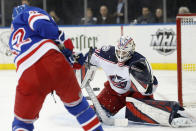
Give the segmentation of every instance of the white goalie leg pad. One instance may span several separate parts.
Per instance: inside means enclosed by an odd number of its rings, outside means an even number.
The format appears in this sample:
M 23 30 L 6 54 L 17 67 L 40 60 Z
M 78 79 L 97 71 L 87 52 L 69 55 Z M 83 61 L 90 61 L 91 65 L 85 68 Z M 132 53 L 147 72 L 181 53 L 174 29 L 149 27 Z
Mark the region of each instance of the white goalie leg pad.
M 185 127 L 196 126 L 196 125 L 193 120 L 189 118 L 180 117 L 178 118 L 174 118 L 171 123 L 171 126 L 175 128 L 180 127 Z
M 182 111 L 181 111 L 176 112 L 182 116 L 183 117 L 175 118 L 173 119 L 171 123 L 171 126 L 175 128 L 180 127 L 185 127 L 196 126 L 196 122 L 195 118 L 187 113 L 188 112 Z
M 143 102 L 133 98 L 129 97 L 127 97 L 126 100 L 126 102 L 131 102 L 134 106 L 138 110 L 143 114 L 149 118 L 155 121 L 159 124 L 161 125 L 170 126 L 169 122 L 170 114 L 170 113 L 160 109 L 147 104 Z
M 128 119 L 114 119 L 114 125 L 116 126 L 120 126 L 124 127 L 128 126 Z

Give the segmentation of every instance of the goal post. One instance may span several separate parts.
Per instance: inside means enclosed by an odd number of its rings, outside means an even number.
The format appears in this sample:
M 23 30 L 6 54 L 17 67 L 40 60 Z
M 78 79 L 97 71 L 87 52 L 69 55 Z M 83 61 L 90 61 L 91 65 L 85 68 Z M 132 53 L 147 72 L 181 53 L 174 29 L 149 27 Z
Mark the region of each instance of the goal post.
M 190 106 L 194 104 L 195 106 L 196 102 L 196 13 L 194 14 L 181 14 L 177 15 L 176 19 L 177 45 L 177 69 L 178 93 L 178 100 L 181 106 Z

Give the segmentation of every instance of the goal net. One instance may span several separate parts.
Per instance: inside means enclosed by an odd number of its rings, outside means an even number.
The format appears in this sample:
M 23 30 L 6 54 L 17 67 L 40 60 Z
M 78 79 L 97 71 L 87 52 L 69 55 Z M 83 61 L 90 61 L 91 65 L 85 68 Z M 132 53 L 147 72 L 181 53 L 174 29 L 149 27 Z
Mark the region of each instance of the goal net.
M 196 14 L 181 14 L 183 15 L 178 15 L 176 19 L 177 37 L 177 67 L 178 85 L 178 99 L 181 105 L 185 106 L 189 106 L 196 105 Z

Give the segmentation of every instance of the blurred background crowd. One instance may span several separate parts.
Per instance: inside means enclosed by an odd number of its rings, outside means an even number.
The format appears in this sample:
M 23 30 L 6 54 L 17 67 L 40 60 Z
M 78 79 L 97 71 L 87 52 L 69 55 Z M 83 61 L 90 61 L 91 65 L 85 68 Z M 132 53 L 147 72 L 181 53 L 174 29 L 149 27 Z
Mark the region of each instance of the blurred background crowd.
M 196 13 L 196 0 L 0 0 L 0 27 L 9 27 L 11 22 L 12 9 L 15 6 L 25 3 L 30 5 L 39 7 L 47 11 L 54 19 L 58 25 L 83 25 L 106 24 L 143 24 L 166 23 L 175 23 L 176 17 L 177 14 L 192 13 Z

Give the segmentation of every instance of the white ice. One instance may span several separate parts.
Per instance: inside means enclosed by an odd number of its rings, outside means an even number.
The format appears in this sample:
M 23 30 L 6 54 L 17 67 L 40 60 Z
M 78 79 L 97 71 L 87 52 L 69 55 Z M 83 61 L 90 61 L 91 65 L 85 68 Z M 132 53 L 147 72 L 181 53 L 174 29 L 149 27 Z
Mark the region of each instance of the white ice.
M 73 116 L 68 113 L 64 108 L 62 103 L 56 95 L 55 96 L 57 103 L 55 103 L 52 96 L 48 95 L 43 105 L 43 107 L 40 113 L 40 117 L 35 123 L 35 131 L 82 131 L 79 125 Z M 0 131 L 11 131 L 12 120 L 14 116 L 13 111 L 14 106 L 15 88 L 17 83 L 16 80 L 16 75 L 14 70 L 7 71 L 1 70 L 0 73 Z M 155 99 L 172 100 L 177 100 L 177 82 L 176 71 L 154 71 L 154 73 L 157 77 L 159 81 L 159 86 L 155 94 Z M 127 127 L 118 127 L 102 125 L 105 131 L 145 131 L 176 131 L 180 130 L 183 131 L 195 131 L 196 127 L 179 128 L 175 128 L 158 126 L 154 126 L 134 124 L 131 124 Z M 103 87 L 103 83 L 106 78 L 103 72 L 99 70 L 96 75 L 94 80 L 92 83 L 92 87 Z M 196 117 L 196 108 L 192 107 L 186 109 L 188 113 L 194 117 Z M 124 108 L 114 117 L 119 118 L 123 118 L 124 114 Z M 196 97 L 196 94 L 192 94 L 192 97 Z

